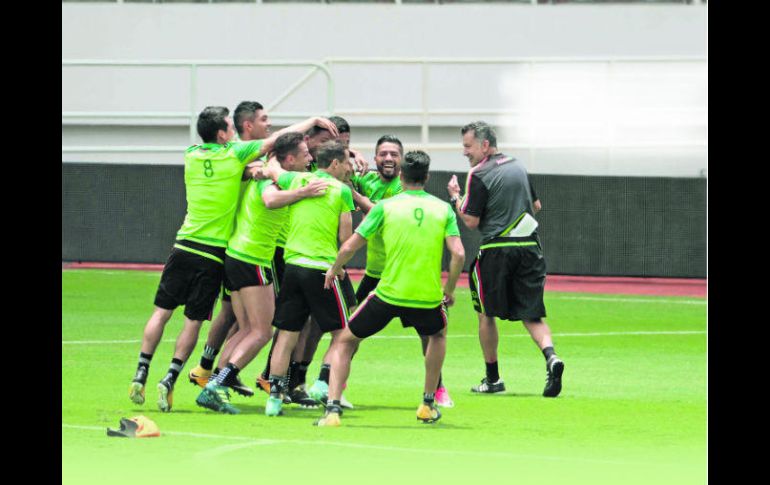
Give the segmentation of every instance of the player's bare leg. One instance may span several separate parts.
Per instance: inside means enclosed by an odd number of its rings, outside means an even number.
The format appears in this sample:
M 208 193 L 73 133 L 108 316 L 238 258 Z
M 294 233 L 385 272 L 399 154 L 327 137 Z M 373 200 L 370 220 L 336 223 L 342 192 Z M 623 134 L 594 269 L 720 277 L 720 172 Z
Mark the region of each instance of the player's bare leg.
M 435 393 L 438 383 L 439 377 L 446 353 L 446 327 L 439 332 L 428 337 L 428 342 L 425 354 L 425 380 L 423 402 L 418 409 L 417 414 L 417 418 L 425 423 L 432 423 L 440 420 L 441 414 L 435 406 L 434 408 Z
M 129 396 L 132 402 L 136 404 L 143 404 L 145 399 L 145 386 L 149 370 L 149 366 L 154 353 L 162 337 L 165 326 L 173 314 L 173 310 L 162 309 L 156 306 L 144 328 L 138 366 L 134 377 L 130 385 L 129 392 Z
M 504 391 L 505 387 L 503 382 L 499 375 L 498 364 L 498 351 L 499 335 L 494 317 L 490 317 L 480 313 L 478 314 L 479 326 L 479 338 L 486 367 L 486 375 L 482 380 L 480 385 L 471 387 L 471 392 L 486 393 L 495 393 Z
M 344 384 L 349 377 L 352 357 L 357 349 L 361 339 L 357 338 L 346 326 L 346 328 L 332 332 L 332 340 L 328 353 L 327 351 L 331 365 L 330 370 L 327 407 L 326 415 L 314 423 L 319 426 L 339 426 L 342 407 L 340 401 Z
M 561 391 L 562 385 L 561 379 L 564 369 L 564 363 L 556 354 L 554 350 L 551 332 L 550 328 L 542 318 L 537 321 L 522 321 L 525 327 L 540 350 L 543 354 L 546 360 L 546 368 L 547 372 L 546 383 L 543 393 L 543 397 L 557 397 Z

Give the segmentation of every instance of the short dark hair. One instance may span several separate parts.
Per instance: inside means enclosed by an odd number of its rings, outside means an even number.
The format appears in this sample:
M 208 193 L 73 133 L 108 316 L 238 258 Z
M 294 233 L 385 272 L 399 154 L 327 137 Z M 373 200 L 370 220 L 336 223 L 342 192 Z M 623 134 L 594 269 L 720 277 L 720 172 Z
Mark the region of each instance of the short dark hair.
M 350 133 L 351 129 L 347 121 L 343 118 L 339 116 L 332 116 L 327 119 L 333 123 L 334 123 L 337 129 L 340 134 L 345 133 Z
M 233 114 L 234 125 L 239 135 L 242 135 L 243 129 L 243 121 L 248 120 L 246 119 L 253 121 L 257 111 L 264 109 L 260 103 L 255 101 L 241 101 L 236 108 Z
M 397 137 L 393 135 L 388 134 L 380 137 L 376 143 L 375 154 L 378 150 L 380 145 L 384 143 L 393 143 L 399 146 L 399 150 L 401 155 L 403 155 L 403 146 L 401 141 Z
M 216 143 L 218 130 L 222 130 L 226 132 L 228 127 L 226 119 L 229 115 L 229 108 L 221 106 L 208 106 L 199 114 L 197 122 L 197 131 L 204 143 Z
M 476 121 L 463 126 L 460 133 L 463 135 L 472 130 L 474 133 L 474 138 L 479 141 L 488 140 L 490 147 L 497 147 L 497 139 L 495 130 L 487 123 L 483 121 Z
M 315 125 L 309 129 L 305 132 L 305 135 L 309 137 L 313 137 L 324 131 L 329 132 L 326 129 L 316 125 Z
M 317 147 L 315 155 L 316 165 L 319 168 L 328 168 L 334 159 L 340 160 L 340 162 L 344 160 L 346 155 L 346 148 L 339 140 L 328 140 Z
M 406 183 L 422 185 L 426 183 L 428 175 L 430 163 L 430 158 L 428 154 L 421 150 L 407 152 L 401 164 L 401 172 Z
M 288 132 L 279 136 L 276 140 L 274 144 L 273 150 L 279 162 L 283 162 L 289 154 L 297 155 L 297 153 L 299 146 L 304 140 L 304 134 L 297 132 Z

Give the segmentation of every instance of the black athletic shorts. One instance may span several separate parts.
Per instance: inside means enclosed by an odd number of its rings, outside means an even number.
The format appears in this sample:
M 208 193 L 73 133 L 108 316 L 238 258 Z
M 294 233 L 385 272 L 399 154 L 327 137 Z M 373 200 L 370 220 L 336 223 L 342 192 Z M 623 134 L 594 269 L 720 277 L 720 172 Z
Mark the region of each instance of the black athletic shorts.
M 356 298 L 358 302 L 362 302 L 368 297 L 369 293 L 375 289 L 380 280 L 379 278 L 375 278 L 371 276 L 365 274 L 360 283 L 359 284 L 356 294 Z
M 356 293 L 351 279 L 349 275 L 345 269 L 345 278 L 339 281 L 340 287 L 344 295 L 345 299 L 349 306 L 355 306 L 359 300 Z
M 278 329 L 299 332 L 303 327 L 307 319 L 311 314 L 323 332 L 327 332 L 342 329 L 348 325 L 349 308 L 353 304 L 347 300 L 339 281 L 335 283 L 333 289 L 324 289 L 325 271 L 321 269 L 307 268 L 290 264 L 286 264 L 280 293 L 279 293 L 273 325 Z
M 276 246 L 276 247 L 273 259 L 273 278 L 275 290 L 277 295 L 279 293 L 285 267 L 284 254 L 284 248 L 280 246 Z
M 272 269 L 273 268 L 249 263 L 230 257 L 226 255 L 225 260 L 225 274 L 224 281 L 226 289 L 230 291 L 239 291 L 241 288 L 253 286 L 266 286 L 273 283 L 273 276 Z
M 446 309 L 443 303 L 434 308 L 415 308 L 392 305 L 382 300 L 375 293 L 370 293 L 368 297 L 364 300 L 350 318 L 349 329 L 357 338 L 365 338 L 375 334 L 385 328 L 393 318 L 400 317 L 404 327 L 410 326 L 414 327 L 419 335 L 428 336 L 438 333 L 447 326 L 447 316 Z
M 478 255 L 471 264 L 469 277 L 472 301 L 476 311 L 485 315 L 513 321 L 517 320 L 536 321 L 547 315 L 543 299 L 546 271 L 546 267 L 539 241 L 531 238 L 496 238 L 481 245 Z
M 165 265 L 154 301 L 155 305 L 168 310 L 172 310 L 181 305 L 185 306 L 184 315 L 191 320 L 202 321 L 211 319 L 213 310 L 223 282 L 224 272 L 224 249 L 185 241 L 178 241 L 172 250 Z M 207 257 L 202 255 L 178 248 L 179 244 L 200 253 L 206 253 Z

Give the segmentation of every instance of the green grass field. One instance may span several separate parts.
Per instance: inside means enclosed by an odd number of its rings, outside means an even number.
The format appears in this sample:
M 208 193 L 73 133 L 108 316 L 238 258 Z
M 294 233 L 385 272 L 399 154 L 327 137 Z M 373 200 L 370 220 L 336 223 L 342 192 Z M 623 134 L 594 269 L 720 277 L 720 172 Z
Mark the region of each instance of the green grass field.
M 232 484 L 245 483 L 312 484 L 560 484 L 702 484 L 707 482 L 706 329 L 706 302 L 695 298 L 546 293 L 547 319 L 553 331 L 556 350 L 566 363 L 563 392 L 556 400 L 541 397 L 545 376 L 544 359 L 519 322 L 500 322 L 500 371 L 508 390 L 500 395 L 473 395 L 469 389 L 483 377 L 484 366 L 477 335 L 477 325 L 467 289 L 457 289 L 457 304 L 450 309 L 448 345 L 443 377 L 455 404 L 436 425 L 422 425 L 414 416 L 421 397 L 424 372 L 419 340 L 412 329 L 403 329 L 397 319 L 378 335 L 364 342 L 355 358 L 345 395 L 357 408 L 344 414 L 342 428 L 317 428 L 311 424 L 322 412 L 289 407 L 283 417 L 269 418 L 263 414 L 266 395 L 258 391 L 252 399 L 233 395 L 233 403 L 243 411 L 240 415 L 219 415 L 194 404 L 199 388 L 187 383 L 186 374 L 198 361 L 209 325 L 204 323 L 199 343 L 176 386 L 172 413 L 162 414 L 155 405 L 154 385 L 165 374 L 182 321 L 181 310 L 174 314 L 152 362 L 145 405 L 139 407 L 128 401 L 128 385 L 134 373 L 144 324 L 149 316 L 160 273 L 134 271 L 62 270 L 62 478 L 64 484 Z M 120 418 L 144 414 L 158 423 L 163 436 L 149 439 L 123 439 L 106 437 L 106 427 L 117 427 Z M 244 382 L 252 386 L 265 361 L 267 348 L 241 374 Z M 326 336 L 308 373 L 308 385 L 316 378 L 321 354 L 329 344 Z

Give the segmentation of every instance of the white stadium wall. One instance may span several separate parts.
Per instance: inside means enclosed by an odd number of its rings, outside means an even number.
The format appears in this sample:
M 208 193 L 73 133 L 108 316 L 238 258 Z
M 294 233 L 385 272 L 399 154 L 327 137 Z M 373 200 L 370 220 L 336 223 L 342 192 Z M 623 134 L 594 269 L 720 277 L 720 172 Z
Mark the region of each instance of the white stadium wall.
M 700 177 L 707 175 L 707 5 L 572 5 L 182 4 L 62 3 L 62 162 L 181 163 L 181 149 L 190 144 L 189 113 L 210 105 L 234 106 L 243 99 L 257 100 L 269 106 L 306 73 L 308 68 L 199 66 L 192 85 L 188 66 L 132 66 L 68 65 L 72 61 L 279 61 L 308 61 L 325 64 L 334 80 L 331 92 L 324 76 L 318 72 L 271 111 L 276 126 L 283 126 L 306 114 L 326 114 L 330 109 L 348 119 L 353 127 L 353 146 L 371 156 L 375 139 L 385 132 L 398 134 L 409 148 L 429 148 L 436 170 L 466 170 L 460 144 L 459 126 L 479 118 L 497 124 L 503 150 L 523 158 L 532 174 Z M 489 64 L 451 63 L 481 58 L 496 59 Z M 400 64 L 391 62 L 400 58 L 411 62 Z

